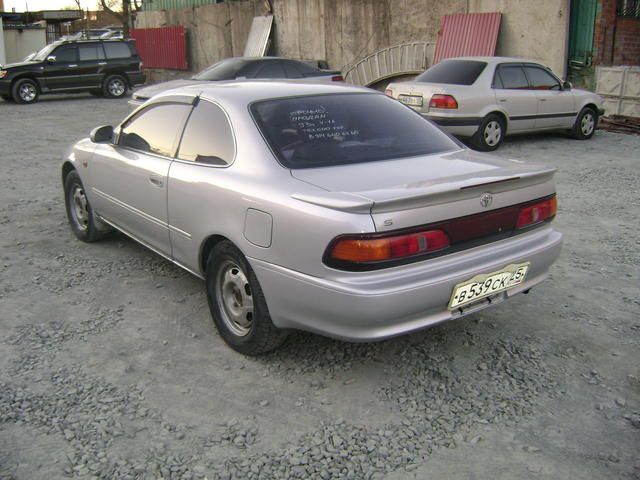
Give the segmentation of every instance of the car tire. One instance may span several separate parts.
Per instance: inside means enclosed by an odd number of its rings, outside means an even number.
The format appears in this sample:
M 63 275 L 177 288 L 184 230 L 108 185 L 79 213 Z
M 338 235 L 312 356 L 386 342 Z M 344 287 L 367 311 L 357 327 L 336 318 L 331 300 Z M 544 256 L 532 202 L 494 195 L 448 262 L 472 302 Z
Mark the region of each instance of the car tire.
M 103 87 L 103 93 L 105 97 L 112 98 L 122 98 L 127 94 L 128 90 L 128 85 L 126 80 L 123 76 L 119 75 L 110 75 L 105 79 Z
M 14 101 L 11 95 L 1 95 L 1 97 L 4 101 L 9 103 L 13 103 Z
M 67 175 L 64 182 L 65 204 L 68 220 L 73 232 L 78 239 L 84 242 L 93 242 L 101 239 L 112 229 L 95 218 L 92 208 L 85 194 L 84 187 L 80 178 L 76 170 L 71 170 Z
M 261 287 L 250 265 L 242 253 L 230 241 L 222 241 L 215 246 L 209 256 L 206 267 L 206 284 L 209 307 L 215 324 L 221 336 L 230 347 L 243 354 L 253 356 L 269 352 L 281 346 L 287 336 L 288 332 L 273 325 Z
M 598 121 L 598 115 L 591 107 L 586 107 L 581 110 L 576 119 L 576 121 L 571 131 L 571 136 L 576 139 L 583 140 L 589 139 L 594 135 Z
M 12 98 L 16 103 L 25 104 L 35 103 L 39 96 L 39 91 L 37 83 L 33 80 L 29 78 L 24 78 L 16 81 L 12 87 Z
M 498 114 L 488 114 L 482 121 L 477 131 L 472 138 L 472 144 L 477 150 L 484 151 L 494 151 L 502 144 L 506 130 L 505 122 Z

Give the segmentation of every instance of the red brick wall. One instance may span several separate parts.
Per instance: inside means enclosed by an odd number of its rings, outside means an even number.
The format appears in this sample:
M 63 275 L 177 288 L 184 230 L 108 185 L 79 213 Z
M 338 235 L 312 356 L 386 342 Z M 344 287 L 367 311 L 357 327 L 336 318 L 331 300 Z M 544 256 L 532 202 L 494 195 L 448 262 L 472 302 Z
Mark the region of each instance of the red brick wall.
M 617 0 L 601 0 L 595 26 L 594 39 L 594 51 L 593 62 L 597 65 L 640 65 L 640 19 L 619 17 L 616 10 Z

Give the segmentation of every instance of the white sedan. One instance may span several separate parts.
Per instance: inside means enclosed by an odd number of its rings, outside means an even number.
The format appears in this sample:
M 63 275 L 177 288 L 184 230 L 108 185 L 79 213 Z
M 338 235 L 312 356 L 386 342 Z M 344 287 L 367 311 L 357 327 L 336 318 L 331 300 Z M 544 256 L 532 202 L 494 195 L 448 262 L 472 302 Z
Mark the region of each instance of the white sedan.
M 588 139 L 593 136 L 599 116 L 604 113 L 601 97 L 591 92 L 573 88 L 569 82 L 563 82 L 548 68 L 538 63 L 522 59 L 503 57 L 463 57 L 444 60 L 428 69 L 411 82 L 393 83 L 388 86 L 386 93 L 412 108 L 454 135 L 471 139 L 473 145 L 480 150 L 494 150 L 498 148 L 506 135 L 556 130 L 567 131 L 576 139 Z

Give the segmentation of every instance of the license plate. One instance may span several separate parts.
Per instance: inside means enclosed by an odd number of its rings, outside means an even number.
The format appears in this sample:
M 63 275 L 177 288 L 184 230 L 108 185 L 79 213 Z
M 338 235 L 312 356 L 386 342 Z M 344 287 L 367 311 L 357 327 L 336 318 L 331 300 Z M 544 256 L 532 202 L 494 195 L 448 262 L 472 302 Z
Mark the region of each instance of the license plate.
M 399 98 L 399 101 L 407 105 L 415 107 L 422 107 L 423 103 L 423 98 L 422 96 L 400 95 L 399 94 L 398 100 Z
M 451 310 L 503 291 L 515 286 L 523 282 L 527 273 L 529 266 L 529 262 L 521 264 L 512 264 L 499 271 L 487 274 L 478 275 L 469 280 L 455 286 L 448 307 Z

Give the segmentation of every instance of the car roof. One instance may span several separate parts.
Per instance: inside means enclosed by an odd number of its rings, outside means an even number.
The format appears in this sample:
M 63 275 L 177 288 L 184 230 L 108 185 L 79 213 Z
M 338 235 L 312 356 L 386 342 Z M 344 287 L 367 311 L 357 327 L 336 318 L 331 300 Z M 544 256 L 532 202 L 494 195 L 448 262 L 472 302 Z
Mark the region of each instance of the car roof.
M 383 93 L 363 87 L 348 86 L 343 83 L 337 84 L 325 83 L 305 83 L 293 81 L 253 80 L 249 81 L 205 82 L 199 84 L 186 86 L 168 90 L 153 97 L 157 101 L 163 97 L 179 95 L 196 96 L 207 99 L 238 105 L 248 105 L 259 100 L 315 95 L 332 94 L 357 93 L 381 94 Z
M 540 61 L 529 59 L 514 57 L 492 56 L 466 56 L 462 57 L 453 57 L 441 60 L 443 61 L 448 60 L 464 60 L 481 61 L 485 62 L 489 64 L 510 63 L 533 63 L 543 65 Z

